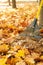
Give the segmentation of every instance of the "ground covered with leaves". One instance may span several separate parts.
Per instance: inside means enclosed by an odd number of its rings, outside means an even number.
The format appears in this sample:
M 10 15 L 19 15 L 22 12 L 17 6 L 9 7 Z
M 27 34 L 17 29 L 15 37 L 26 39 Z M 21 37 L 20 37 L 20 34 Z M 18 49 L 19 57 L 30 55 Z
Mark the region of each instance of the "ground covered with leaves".
M 25 38 L 23 37 L 19 37 L 19 34 L 25 30 L 26 28 L 31 22 L 35 16 L 38 8 L 39 7 L 34 4 L 28 4 L 30 5 L 23 8 L 18 8 L 14 9 L 10 8 L 1 9 L 0 12 L 0 65 L 43 65 L 43 45 L 42 47 L 43 43 L 43 38 L 41 41 L 41 45 L 40 42 L 35 41 L 29 38 L 30 37 Z M 34 47 L 34 51 L 33 49 Z

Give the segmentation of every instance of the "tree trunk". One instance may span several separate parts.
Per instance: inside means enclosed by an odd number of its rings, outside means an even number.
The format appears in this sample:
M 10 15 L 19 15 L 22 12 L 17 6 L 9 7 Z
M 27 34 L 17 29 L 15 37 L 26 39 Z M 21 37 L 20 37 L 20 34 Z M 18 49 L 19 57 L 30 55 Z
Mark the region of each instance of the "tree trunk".
M 12 0 L 12 7 L 15 8 L 16 8 L 16 0 Z
M 8 0 L 9 4 L 10 5 L 11 5 L 10 2 L 10 0 Z
M 38 0 L 37 1 L 38 3 Z

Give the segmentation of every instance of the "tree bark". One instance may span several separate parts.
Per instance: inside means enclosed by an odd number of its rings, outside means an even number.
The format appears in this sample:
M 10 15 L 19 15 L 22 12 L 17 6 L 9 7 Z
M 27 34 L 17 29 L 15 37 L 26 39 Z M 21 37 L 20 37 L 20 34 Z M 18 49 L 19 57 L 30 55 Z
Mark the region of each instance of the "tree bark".
M 15 8 L 16 8 L 16 0 L 12 0 L 12 7 Z
M 38 3 L 38 0 L 37 1 Z
M 10 5 L 11 5 L 10 2 L 10 0 L 8 0 L 9 4 Z

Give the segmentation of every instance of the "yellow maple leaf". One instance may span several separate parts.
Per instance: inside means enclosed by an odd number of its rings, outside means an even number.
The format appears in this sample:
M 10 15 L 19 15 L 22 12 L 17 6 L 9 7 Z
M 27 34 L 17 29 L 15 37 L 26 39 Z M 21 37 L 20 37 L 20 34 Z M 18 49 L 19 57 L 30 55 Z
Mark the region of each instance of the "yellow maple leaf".
M 7 65 L 6 62 L 8 58 L 10 55 L 11 54 L 7 55 L 5 58 L 1 58 L 0 61 L 0 65 Z
M 18 50 L 18 54 L 17 52 L 15 56 L 18 57 L 24 57 L 25 55 L 25 54 L 24 50 Z
M 4 58 L 0 59 L 0 65 L 8 65 L 4 63 L 7 61 L 5 60 L 7 59 Z

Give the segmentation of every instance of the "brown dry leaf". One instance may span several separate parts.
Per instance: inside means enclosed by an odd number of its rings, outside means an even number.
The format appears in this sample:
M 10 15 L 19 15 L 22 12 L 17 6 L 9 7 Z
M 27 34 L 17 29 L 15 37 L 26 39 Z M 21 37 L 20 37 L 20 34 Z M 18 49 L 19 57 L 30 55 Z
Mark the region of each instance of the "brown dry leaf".
M 35 65 L 43 65 L 43 62 L 39 62 Z
M 29 55 L 30 53 L 28 49 L 25 48 L 23 49 L 26 55 Z
M 2 45 L 0 45 L 0 52 L 7 52 L 9 49 L 8 45 L 4 44 Z
M 40 29 L 40 32 L 43 33 L 43 29 Z
M 43 55 L 39 58 L 42 60 L 43 60 Z
M 25 61 L 28 65 L 31 64 L 29 65 L 34 65 L 35 63 L 34 59 L 30 56 L 26 56 L 24 60 L 25 60 Z
M 40 54 L 38 53 L 32 52 L 31 55 L 34 59 L 38 59 L 40 56 Z
M 21 46 L 17 45 L 15 46 L 14 47 L 14 51 L 19 51 L 17 50 L 21 49 Z
M 0 30 L 0 40 L 3 36 L 2 35 L 3 30 L 1 28 Z
M 22 60 L 20 57 L 15 57 L 17 58 L 10 58 L 7 60 L 7 64 L 8 64 L 12 65 Z
M 20 57 L 15 57 L 17 58 L 13 58 L 11 59 L 15 62 L 14 63 L 18 62 L 22 60 Z
M 15 64 L 17 65 L 25 65 L 27 64 L 23 61 L 20 61 Z

